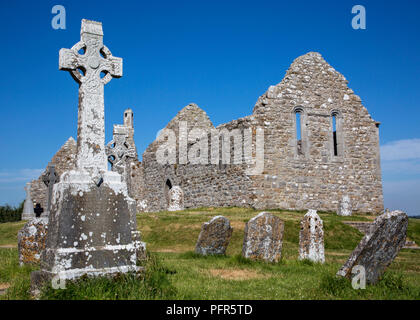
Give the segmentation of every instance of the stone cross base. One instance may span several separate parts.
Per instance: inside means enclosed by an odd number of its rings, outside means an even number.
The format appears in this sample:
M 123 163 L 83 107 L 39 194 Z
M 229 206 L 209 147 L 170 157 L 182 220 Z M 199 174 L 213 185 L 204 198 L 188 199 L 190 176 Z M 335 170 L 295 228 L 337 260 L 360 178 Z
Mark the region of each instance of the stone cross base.
M 60 279 L 74 280 L 84 275 L 98 276 L 140 270 L 136 265 L 138 248 L 137 241 L 135 211 L 135 201 L 128 197 L 126 184 L 121 181 L 121 177 L 117 172 L 103 172 L 101 183 L 97 184 L 87 172 L 81 171 L 70 171 L 63 174 L 60 182 L 54 185 L 49 222 L 49 231 L 46 242 L 46 249 L 41 258 L 41 271 L 33 275 L 34 279 L 58 275 Z

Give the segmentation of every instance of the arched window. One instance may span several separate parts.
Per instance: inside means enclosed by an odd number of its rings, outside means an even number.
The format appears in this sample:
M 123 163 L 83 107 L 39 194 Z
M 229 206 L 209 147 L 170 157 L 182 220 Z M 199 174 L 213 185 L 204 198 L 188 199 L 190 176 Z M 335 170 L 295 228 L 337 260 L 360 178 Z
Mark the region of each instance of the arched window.
M 341 114 L 337 111 L 332 111 L 331 116 L 331 127 L 332 131 L 331 136 L 331 153 L 333 157 L 338 157 L 342 156 L 343 142 L 343 136 L 341 126 L 342 128 L 342 119 Z
M 295 155 L 299 157 L 307 155 L 306 154 L 306 135 L 305 128 L 306 130 L 305 121 L 305 116 L 304 109 L 300 107 L 297 107 L 293 109 L 295 137 Z
M 169 205 L 169 192 L 172 188 L 172 184 L 170 180 L 171 179 L 167 179 L 164 186 L 164 193 L 166 200 L 167 205 Z
M 337 116 L 336 114 L 332 114 L 332 119 L 333 137 L 333 152 L 334 156 L 338 156 L 338 152 L 337 135 Z

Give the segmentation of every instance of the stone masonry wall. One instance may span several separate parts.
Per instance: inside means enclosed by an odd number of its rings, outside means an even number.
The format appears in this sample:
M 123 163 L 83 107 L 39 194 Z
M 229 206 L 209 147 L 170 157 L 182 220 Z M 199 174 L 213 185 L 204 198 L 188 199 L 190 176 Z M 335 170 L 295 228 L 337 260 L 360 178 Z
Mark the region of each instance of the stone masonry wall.
M 76 142 L 71 136 L 66 142 L 57 152 L 53 157 L 50 162 L 51 164 L 55 164 L 55 169 L 58 176 L 60 176 L 63 172 L 71 170 L 75 168 L 75 164 L 76 150 L 77 149 Z M 46 210 L 47 196 L 48 189 L 42 180 L 43 175 L 47 173 L 48 165 L 44 171 L 37 180 L 31 181 L 31 197 L 35 206 L 38 202 L 44 210 Z
M 378 123 L 373 120 L 357 95 L 347 87 L 347 80 L 324 60 L 319 53 L 312 52 L 296 59 L 290 67 L 281 83 L 269 89 L 258 101 L 254 109 L 254 116 L 263 119 L 266 139 L 264 176 L 256 177 L 254 181 L 256 186 L 264 186 L 259 195 L 259 207 L 305 210 L 310 208 L 318 210 L 336 211 L 339 201 L 343 195 L 349 195 L 354 211 L 376 213 L 383 212 L 383 199 L 380 163 Z M 298 154 L 295 124 L 295 111 L 301 112 L 302 142 L 302 154 Z M 338 156 L 334 155 L 332 120 L 333 114 L 337 114 L 337 126 Z M 270 180 L 274 180 L 278 182 L 274 187 Z
M 145 211 L 167 210 L 167 190 L 166 181 L 170 180 L 170 185 L 180 185 L 184 192 L 185 207 L 219 206 L 251 206 L 259 209 L 274 208 L 297 210 L 311 209 L 329 211 L 336 211 L 340 200 L 344 194 L 350 197 L 354 211 L 369 213 L 380 213 L 383 209 L 383 202 L 379 146 L 379 124 L 373 120 L 357 95 L 347 87 L 347 80 L 324 60 L 319 53 L 311 52 L 296 59 L 290 67 L 281 83 L 272 87 L 258 99 L 252 115 L 221 125 L 216 129 L 241 130 L 251 127 L 254 138 L 253 147 L 255 156 L 255 131 L 259 127 L 264 129 L 264 170 L 261 175 L 249 176 L 244 173 L 248 165 L 205 165 L 179 164 L 179 158 L 176 165 L 159 165 L 156 160 L 156 151 L 161 142 L 155 141 L 144 151 L 142 164 L 144 184 L 142 190 L 145 207 Z M 181 111 L 166 127 L 174 130 L 178 138 L 178 125 L 180 121 L 188 121 L 188 129 L 199 127 L 208 130 L 214 128 L 206 113 L 192 103 Z M 296 111 L 301 115 L 301 141 L 297 140 L 296 125 Z M 336 119 L 337 156 L 334 152 L 333 115 Z M 189 142 L 188 149 L 193 146 L 195 142 Z

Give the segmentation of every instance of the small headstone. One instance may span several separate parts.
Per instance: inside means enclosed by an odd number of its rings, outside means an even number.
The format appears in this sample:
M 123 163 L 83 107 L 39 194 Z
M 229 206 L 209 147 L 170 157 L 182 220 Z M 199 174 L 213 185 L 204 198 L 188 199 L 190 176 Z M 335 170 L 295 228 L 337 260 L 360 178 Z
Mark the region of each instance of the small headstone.
M 221 255 L 225 254 L 228 245 L 232 234 L 233 230 L 228 219 L 222 216 L 216 216 L 209 221 L 203 224 L 195 249 L 196 253 L 204 255 Z
M 246 258 L 254 260 L 263 260 L 269 262 L 278 262 L 281 258 L 282 244 L 284 229 L 284 222 L 279 218 L 267 212 L 262 212 L 250 220 L 246 225 L 242 251 L 242 255 Z
M 386 269 L 396 257 L 401 249 L 404 245 L 406 240 L 406 234 L 408 223 L 408 217 L 403 211 L 394 211 L 385 213 L 376 218 L 369 230 L 352 253 L 347 261 L 337 273 L 340 276 L 351 278 L 353 267 L 362 265 L 365 269 L 367 282 L 373 284 L 377 282 Z
M 306 259 L 315 262 L 325 263 L 324 244 L 324 239 L 323 222 L 315 210 L 308 210 L 301 222 L 300 236 L 299 241 L 299 259 L 302 260 Z
M 351 201 L 349 197 L 350 196 L 344 195 L 346 196 L 343 196 L 342 200 L 339 204 L 338 210 L 337 213 L 340 216 L 351 216 L 352 214 Z
M 48 228 L 48 218 L 34 218 L 25 224 L 18 234 L 18 243 L 19 259 L 20 265 L 32 263 L 39 263 L 42 251 L 45 249 L 45 245 Z
M 178 186 L 173 186 L 169 191 L 169 202 L 168 211 L 177 211 L 184 210 L 184 197 L 183 190 Z
M 26 198 L 24 204 L 22 215 L 22 220 L 28 220 L 32 219 L 36 217 L 35 214 L 33 204 L 33 202 L 31 198 L 30 191 L 31 187 L 31 183 L 27 183 L 25 188 L 26 194 Z

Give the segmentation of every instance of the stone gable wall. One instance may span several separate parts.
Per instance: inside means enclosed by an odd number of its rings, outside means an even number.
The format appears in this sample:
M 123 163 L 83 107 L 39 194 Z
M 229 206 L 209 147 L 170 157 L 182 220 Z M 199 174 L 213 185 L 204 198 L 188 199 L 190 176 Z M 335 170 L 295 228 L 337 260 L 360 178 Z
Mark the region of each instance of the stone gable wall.
M 57 152 L 53 157 L 50 162 L 50 163 L 55 165 L 55 169 L 58 176 L 60 176 L 63 172 L 75 169 L 76 163 L 76 153 L 77 149 L 76 142 L 71 136 L 66 142 Z M 35 206 L 38 202 L 44 210 L 46 210 L 48 188 L 45 185 L 42 179 L 43 175 L 47 173 L 48 165 L 38 179 L 31 181 L 31 197 Z

